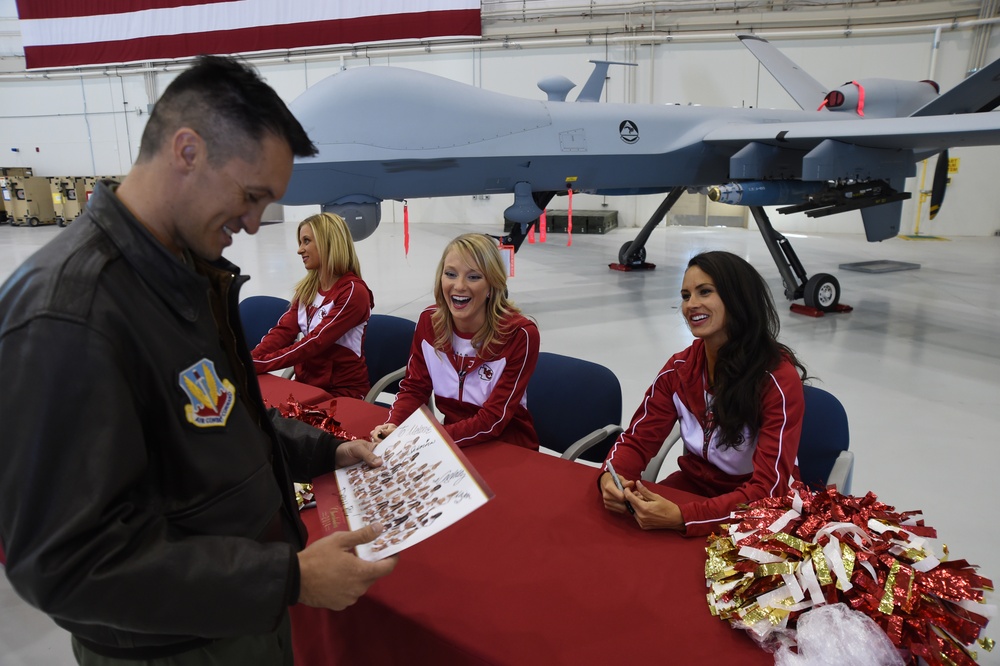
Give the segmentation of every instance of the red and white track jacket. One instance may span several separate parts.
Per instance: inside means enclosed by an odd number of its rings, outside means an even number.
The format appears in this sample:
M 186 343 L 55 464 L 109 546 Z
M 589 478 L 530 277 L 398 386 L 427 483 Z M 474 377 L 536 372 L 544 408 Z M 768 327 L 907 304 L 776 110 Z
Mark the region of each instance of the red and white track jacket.
M 784 495 L 797 475 L 796 460 L 804 408 L 802 384 L 796 368 L 787 358 L 773 371 L 766 375 L 761 405 L 762 421 L 757 438 L 739 448 L 719 449 L 717 431 L 706 444 L 705 433 L 707 406 L 712 397 L 707 388 L 704 342 L 697 338 L 690 347 L 670 358 L 647 391 L 627 430 L 621 434 L 607 457 L 624 479 L 638 479 L 648 462 L 657 452 L 678 420 L 685 450 L 678 460 L 679 470 L 664 480 L 662 484 L 702 495 L 706 499 L 679 505 L 689 537 L 709 534 L 741 504 L 765 497 Z
M 526 387 L 538 359 L 539 335 L 536 324 L 520 314 L 511 315 L 502 323 L 508 334 L 498 351 L 495 344 L 488 359 L 478 356 L 469 339 L 453 334 L 450 349 L 441 352 L 434 348 L 434 333 L 430 318 L 437 306 L 431 306 L 422 312 L 417 324 L 405 378 L 400 385 L 400 391 L 390 413 L 388 422 L 399 425 L 422 404 L 426 403 L 433 392 L 437 409 L 444 415 L 444 427 L 459 447 L 463 447 L 493 440 L 499 440 L 537 450 L 539 443 L 531 417 L 526 407 Z
M 326 294 L 319 293 L 311 304 L 307 305 L 294 301 L 288 310 L 252 351 L 255 371 L 259 374 L 293 366 L 296 380 L 325 390 L 334 396 L 364 398 L 370 388 L 368 373 L 363 350 L 365 331 L 374 303 L 372 293 L 362 279 L 349 272 L 340 278 Z

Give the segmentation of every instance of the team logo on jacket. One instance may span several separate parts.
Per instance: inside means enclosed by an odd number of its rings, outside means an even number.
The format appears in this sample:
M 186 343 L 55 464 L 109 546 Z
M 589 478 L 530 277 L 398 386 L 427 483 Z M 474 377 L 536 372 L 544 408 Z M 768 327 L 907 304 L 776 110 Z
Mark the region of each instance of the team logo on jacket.
M 211 360 L 204 358 L 179 374 L 179 384 L 187 395 L 189 402 L 184 408 L 187 421 L 198 427 L 213 427 L 225 425 L 235 403 L 235 388 L 228 379 L 220 379 Z
M 490 366 L 484 364 L 479 367 L 478 374 L 481 380 L 488 381 L 493 378 L 494 372 Z

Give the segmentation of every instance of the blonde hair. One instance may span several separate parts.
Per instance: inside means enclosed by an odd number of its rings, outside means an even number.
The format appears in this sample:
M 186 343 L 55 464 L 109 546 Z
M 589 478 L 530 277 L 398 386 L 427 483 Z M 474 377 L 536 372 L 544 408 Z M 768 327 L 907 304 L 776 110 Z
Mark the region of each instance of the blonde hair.
M 350 271 L 361 278 L 360 265 L 351 234 L 343 218 L 338 215 L 330 213 L 321 213 L 307 218 L 298 224 L 297 237 L 301 232 L 302 227 L 308 224 L 312 230 L 314 242 L 321 266 L 319 270 L 308 270 L 306 276 L 295 286 L 294 297 L 299 303 L 311 304 L 319 290 L 322 278 L 339 277 Z
M 444 296 L 441 281 L 446 258 L 450 252 L 456 251 L 471 265 L 481 272 L 489 287 L 489 295 L 486 301 L 484 325 L 473 335 L 472 343 L 480 357 L 486 357 L 492 345 L 502 343 L 509 331 L 501 329 L 501 321 L 507 315 L 521 312 L 507 297 L 507 271 L 495 240 L 491 237 L 480 233 L 463 234 L 452 240 L 445 248 L 437 268 L 434 286 L 434 293 L 437 309 L 432 315 L 431 319 L 435 334 L 434 347 L 442 351 L 449 349 L 455 328 L 452 315 Z

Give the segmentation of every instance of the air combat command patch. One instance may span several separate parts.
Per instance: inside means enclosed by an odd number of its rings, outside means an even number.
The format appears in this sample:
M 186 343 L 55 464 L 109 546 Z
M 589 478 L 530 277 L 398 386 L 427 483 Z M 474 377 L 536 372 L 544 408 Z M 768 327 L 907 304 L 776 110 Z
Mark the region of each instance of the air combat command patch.
M 179 384 L 188 396 L 189 402 L 184 408 L 187 421 L 198 427 L 207 427 L 224 426 L 235 402 L 235 388 L 228 379 L 220 379 L 211 360 L 204 358 L 180 373 Z

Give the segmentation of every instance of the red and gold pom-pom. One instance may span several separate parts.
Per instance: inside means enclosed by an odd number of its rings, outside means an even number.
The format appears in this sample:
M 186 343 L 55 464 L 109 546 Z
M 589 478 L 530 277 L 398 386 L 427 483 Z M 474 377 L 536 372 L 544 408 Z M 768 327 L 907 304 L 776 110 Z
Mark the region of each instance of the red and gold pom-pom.
M 763 643 L 771 631 L 793 628 L 797 617 L 812 607 L 828 603 L 844 603 L 872 618 L 883 629 L 908 664 L 922 658 L 928 665 L 975 665 L 975 644 L 991 650 L 993 641 L 980 637 L 988 621 L 984 614 L 984 590 L 993 590 L 992 581 L 977 574 L 976 568 L 964 560 L 940 561 L 932 552 L 929 540 L 937 536 L 934 529 L 923 524 L 919 511 L 896 512 L 894 507 L 881 503 L 872 492 L 863 497 L 843 496 L 832 487 L 816 493 L 797 483 L 785 497 L 761 499 L 732 514 L 727 534 L 708 537 L 706 571 L 711 613 L 753 633 Z
M 298 483 L 294 483 L 295 496 L 298 508 L 300 511 L 304 509 L 311 508 L 316 505 L 312 484 Z
M 336 401 L 330 401 L 330 408 L 318 408 L 305 405 L 296 400 L 290 395 L 285 403 L 276 406 L 280 414 L 284 417 L 302 421 L 327 432 L 341 439 L 348 440 L 361 439 L 341 428 L 340 422 L 335 418 L 336 408 Z

